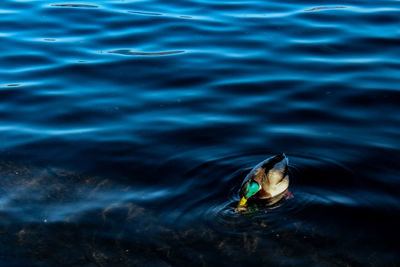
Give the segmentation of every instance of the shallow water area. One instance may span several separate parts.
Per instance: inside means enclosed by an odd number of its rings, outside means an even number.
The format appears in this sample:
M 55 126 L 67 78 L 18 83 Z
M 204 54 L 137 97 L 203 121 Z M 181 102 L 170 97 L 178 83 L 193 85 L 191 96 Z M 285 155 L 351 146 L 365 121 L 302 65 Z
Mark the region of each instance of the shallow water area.
M 400 116 L 399 1 L 347 1 L 326 3 L 311 1 L 221 1 L 199 0 L 167 2 L 163 1 L 26 1 L 4 0 L 0 7 L 0 238 L 0 265 L 15 266 L 211 266 L 219 264 L 234 266 L 260 264 L 264 266 L 365 266 L 397 266 L 400 214 L 399 180 Z M 272 206 L 250 205 L 247 213 L 234 213 L 239 199 L 238 190 L 247 173 L 257 164 L 275 153 L 285 153 L 289 159 L 290 191 L 294 197 L 284 199 Z

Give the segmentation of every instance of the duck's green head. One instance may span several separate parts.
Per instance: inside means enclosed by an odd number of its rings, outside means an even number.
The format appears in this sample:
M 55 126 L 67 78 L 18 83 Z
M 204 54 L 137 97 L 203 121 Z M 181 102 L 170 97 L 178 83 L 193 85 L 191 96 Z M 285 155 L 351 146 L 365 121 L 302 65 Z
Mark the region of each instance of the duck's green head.
M 255 181 L 251 179 L 244 183 L 241 189 L 239 194 L 240 194 L 241 199 L 239 203 L 239 207 L 244 207 L 248 199 L 256 194 L 261 188 L 261 186 Z

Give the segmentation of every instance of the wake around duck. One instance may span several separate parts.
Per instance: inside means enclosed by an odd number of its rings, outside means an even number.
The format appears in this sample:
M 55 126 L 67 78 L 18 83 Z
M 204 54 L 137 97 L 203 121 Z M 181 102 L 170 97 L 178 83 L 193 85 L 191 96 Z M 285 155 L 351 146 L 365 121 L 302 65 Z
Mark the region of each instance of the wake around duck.
M 263 200 L 266 204 L 271 205 L 277 202 L 290 193 L 288 190 L 289 183 L 288 168 L 288 158 L 282 153 L 269 158 L 258 164 L 254 167 L 246 177 L 243 182 L 239 193 L 240 199 L 237 209 L 235 211 L 236 213 L 246 211 L 246 208 L 248 200 Z

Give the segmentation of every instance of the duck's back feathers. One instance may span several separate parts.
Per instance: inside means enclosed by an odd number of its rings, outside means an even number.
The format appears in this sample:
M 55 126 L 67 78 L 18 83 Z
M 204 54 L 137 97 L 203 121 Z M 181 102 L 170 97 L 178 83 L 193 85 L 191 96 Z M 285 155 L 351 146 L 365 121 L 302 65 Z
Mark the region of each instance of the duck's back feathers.
M 289 184 L 288 169 L 288 158 L 282 153 L 269 158 L 258 164 L 253 168 L 243 181 L 242 186 L 250 180 L 257 182 L 261 188 L 253 198 L 257 199 L 267 199 L 272 198 L 279 195 L 283 193 L 287 190 Z

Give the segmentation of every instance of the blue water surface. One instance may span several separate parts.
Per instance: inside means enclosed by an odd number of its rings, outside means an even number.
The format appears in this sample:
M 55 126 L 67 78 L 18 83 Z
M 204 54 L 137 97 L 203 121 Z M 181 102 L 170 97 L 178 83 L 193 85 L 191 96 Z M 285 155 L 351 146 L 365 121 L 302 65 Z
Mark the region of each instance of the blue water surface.
M 371 1 L 209 0 L 169 1 L 137 0 L 81 1 L 3 0 L 0 8 L 0 241 L 0 264 L 8 266 L 186 266 L 190 264 L 200 266 L 259 264 L 263 266 L 395 266 L 399 265 L 400 181 L 400 2 L 395 0 Z M 290 189 L 294 196 L 273 207 L 260 208 L 247 215 L 234 213 L 240 184 L 250 169 L 265 158 L 284 151 L 290 162 Z

